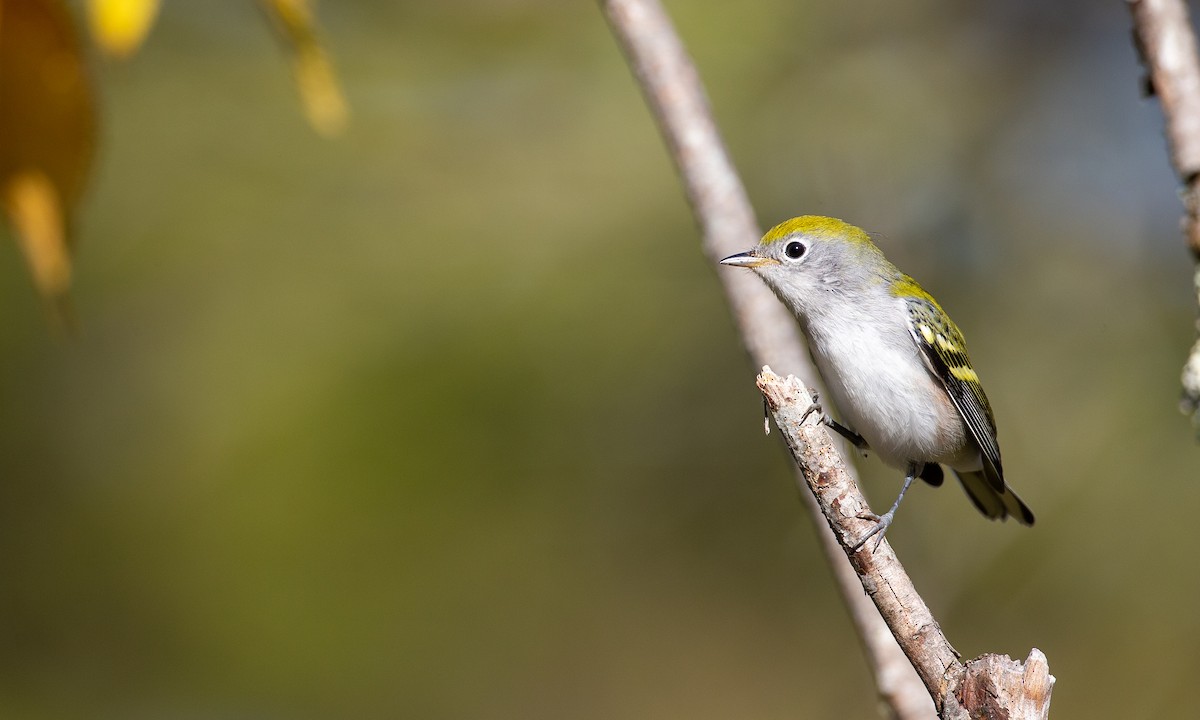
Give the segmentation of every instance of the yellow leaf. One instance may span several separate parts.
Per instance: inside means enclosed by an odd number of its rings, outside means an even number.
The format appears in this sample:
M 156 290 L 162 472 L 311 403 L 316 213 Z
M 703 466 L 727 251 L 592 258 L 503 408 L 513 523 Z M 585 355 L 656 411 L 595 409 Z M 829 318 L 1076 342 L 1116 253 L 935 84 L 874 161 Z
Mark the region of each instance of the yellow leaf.
M 36 170 L 28 170 L 11 177 L 0 190 L 0 199 L 16 233 L 18 243 L 27 261 L 36 286 L 44 297 L 55 299 L 63 297 L 69 288 L 71 277 L 71 261 L 66 239 L 63 209 L 56 189 L 45 174 Z
M 308 0 L 263 0 L 264 6 L 291 53 L 293 71 L 309 123 L 320 133 L 326 136 L 334 136 L 341 133 L 348 119 L 348 109 L 330 59 L 318 36 L 314 13 Z
M 110 55 L 121 58 L 127 57 L 137 50 L 143 42 L 157 15 L 160 4 L 159 0 L 88 0 L 89 21 L 93 37 L 98 45 Z

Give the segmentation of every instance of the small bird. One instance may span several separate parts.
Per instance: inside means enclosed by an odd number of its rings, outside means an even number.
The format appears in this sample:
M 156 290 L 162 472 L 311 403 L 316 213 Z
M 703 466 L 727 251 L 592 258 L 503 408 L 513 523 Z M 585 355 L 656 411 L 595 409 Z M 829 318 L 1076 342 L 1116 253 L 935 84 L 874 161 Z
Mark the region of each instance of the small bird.
M 976 508 L 990 519 L 1016 518 L 1022 524 L 1033 525 L 1034 514 L 1004 481 L 993 413 L 978 376 L 970 362 L 961 332 L 932 296 L 888 261 L 863 229 L 834 218 L 802 215 L 771 228 L 754 249 L 720 260 L 723 265 L 752 269 L 797 317 L 811 354 L 846 425 L 825 416 L 826 423 L 861 449 L 871 448 L 886 464 L 906 470 L 905 482 L 892 508 L 882 516 L 872 515 L 876 523 L 852 548 L 856 550 L 877 534 L 877 548 L 907 490 L 918 476 L 937 487 L 943 481 L 942 464 L 952 469 Z

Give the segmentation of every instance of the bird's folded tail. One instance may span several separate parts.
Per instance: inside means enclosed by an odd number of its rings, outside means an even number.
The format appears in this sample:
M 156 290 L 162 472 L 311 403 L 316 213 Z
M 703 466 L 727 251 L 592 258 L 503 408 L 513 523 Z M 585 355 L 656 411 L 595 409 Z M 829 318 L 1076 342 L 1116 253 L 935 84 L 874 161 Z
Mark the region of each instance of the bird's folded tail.
M 1024 525 L 1031 525 L 1035 522 L 1033 514 L 1026 504 L 1005 484 L 1000 492 L 994 488 L 982 471 L 968 472 L 954 471 L 966 493 L 978 510 L 990 519 L 1002 519 L 1011 516 Z

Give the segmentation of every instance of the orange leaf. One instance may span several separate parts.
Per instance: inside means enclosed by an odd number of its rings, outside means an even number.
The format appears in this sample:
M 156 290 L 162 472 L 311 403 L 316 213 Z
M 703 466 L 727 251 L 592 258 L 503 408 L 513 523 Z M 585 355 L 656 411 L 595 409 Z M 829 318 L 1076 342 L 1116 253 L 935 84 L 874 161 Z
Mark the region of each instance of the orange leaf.
M 0 0 L 0 200 L 28 260 L 36 287 L 49 299 L 62 302 L 71 278 L 69 243 L 70 213 L 81 196 L 91 167 L 95 127 L 92 91 L 71 17 L 59 0 Z

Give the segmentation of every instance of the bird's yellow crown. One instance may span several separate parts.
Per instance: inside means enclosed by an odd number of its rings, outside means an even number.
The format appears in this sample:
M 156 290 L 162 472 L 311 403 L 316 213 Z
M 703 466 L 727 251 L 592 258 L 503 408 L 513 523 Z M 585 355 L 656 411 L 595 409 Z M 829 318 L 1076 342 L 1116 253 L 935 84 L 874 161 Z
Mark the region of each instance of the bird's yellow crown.
M 837 238 L 853 244 L 873 245 L 867 232 L 862 229 L 836 218 L 812 215 L 806 215 L 787 220 L 775 226 L 764 235 L 760 242 L 764 246 L 772 244 L 796 233 L 813 238 Z

